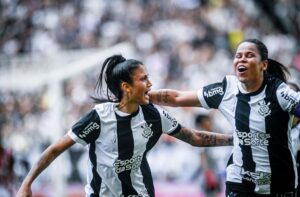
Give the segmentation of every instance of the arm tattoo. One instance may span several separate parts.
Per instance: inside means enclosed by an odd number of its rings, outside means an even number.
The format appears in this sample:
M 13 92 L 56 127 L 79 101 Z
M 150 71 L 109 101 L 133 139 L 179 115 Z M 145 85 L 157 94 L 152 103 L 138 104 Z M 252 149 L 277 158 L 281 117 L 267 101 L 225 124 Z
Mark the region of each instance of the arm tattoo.
M 156 98 L 158 102 L 161 102 L 162 98 L 161 100 L 162 94 L 160 91 L 159 93 L 158 93 Z
M 168 97 L 170 96 L 168 92 L 169 91 L 163 91 L 158 93 L 156 98 L 158 102 L 168 103 Z
M 216 139 L 216 135 L 212 133 L 198 133 L 198 137 L 199 136 L 204 139 L 202 139 L 202 140 L 205 145 L 211 146 L 215 146 L 217 144 L 216 141 L 217 141 Z
M 181 140 L 190 144 L 193 142 L 191 142 L 192 136 L 191 137 L 192 133 L 189 131 L 190 130 L 184 127 L 182 127 L 182 129 L 176 134 L 173 136 Z
M 167 91 L 165 91 L 164 94 L 163 101 L 166 103 L 168 103 L 168 97 L 169 95 Z
M 228 135 L 210 132 L 204 131 L 199 131 L 183 127 L 180 131 L 180 132 L 175 135 L 174 136 L 179 139 L 188 143 L 194 146 L 204 147 L 213 146 L 228 146 L 233 144 L 233 139 L 232 135 Z

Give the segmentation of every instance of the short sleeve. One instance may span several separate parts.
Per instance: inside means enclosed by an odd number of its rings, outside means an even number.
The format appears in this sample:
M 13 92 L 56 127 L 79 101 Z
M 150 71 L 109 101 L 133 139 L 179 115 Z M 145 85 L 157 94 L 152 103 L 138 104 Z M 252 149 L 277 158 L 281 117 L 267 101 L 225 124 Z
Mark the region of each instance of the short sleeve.
M 98 114 L 96 110 L 94 109 L 80 119 L 76 124 L 74 124 L 71 130 L 69 130 L 68 134 L 74 141 L 83 145 L 86 145 L 96 140 L 99 136 L 101 128 L 100 119 Z
M 175 118 L 171 116 L 168 112 L 157 106 L 156 106 L 159 112 L 161 119 L 162 125 L 162 129 L 163 133 L 169 134 L 170 135 L 174 135 L 180 131 L 181 127 L 181 126 Z
M 213 108 L 217 109 L 219 106 L 225 94 L 226 89 L 227 85 L 227 81 L 226 77 L 225 77 L 222 82 L 218 83 L 211 84 L 204 87 L 197 92 L 197 95 L 200 102 L 203 107 L 207 109 L 212 108 Z
M 277 97 L 280 105 L 283 110 L 291 113 L 299 117 L 300 117 L 300 92 L 296 92 L 290 88 L 287 84 L 283 83 L 281 84 L 280 84 L 276 92 Z

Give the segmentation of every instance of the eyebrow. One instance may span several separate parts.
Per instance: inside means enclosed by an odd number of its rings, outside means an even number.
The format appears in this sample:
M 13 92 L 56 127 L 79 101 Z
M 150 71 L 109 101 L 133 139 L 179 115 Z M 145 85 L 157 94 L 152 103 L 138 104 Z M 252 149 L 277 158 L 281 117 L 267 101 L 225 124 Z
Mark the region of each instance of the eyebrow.
M 251 53 L 256 54 L 256 52 L 254 51 L 246 51 L 244 52 L 237 52 L 234 54 L 240 54 L 247 53 Z

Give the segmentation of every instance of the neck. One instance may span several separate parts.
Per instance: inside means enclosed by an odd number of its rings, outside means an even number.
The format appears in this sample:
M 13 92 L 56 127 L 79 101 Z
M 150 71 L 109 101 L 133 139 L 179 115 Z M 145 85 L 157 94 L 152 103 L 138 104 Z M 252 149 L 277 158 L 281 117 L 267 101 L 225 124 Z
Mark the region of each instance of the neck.
M 117 106 L 120 111 L 131 114 L 137 111 L 139 106 L 138 104 L 134 104 L 127 102 L 122 101 L 117 105 L 119 106 Z
M 257 91 L 262 86 L 263 82 L 263 77 L 258 80 L 254 81 L 250 81 L 242 83 L 242 86 L 246 91 L 250 93 L 253 92 Z

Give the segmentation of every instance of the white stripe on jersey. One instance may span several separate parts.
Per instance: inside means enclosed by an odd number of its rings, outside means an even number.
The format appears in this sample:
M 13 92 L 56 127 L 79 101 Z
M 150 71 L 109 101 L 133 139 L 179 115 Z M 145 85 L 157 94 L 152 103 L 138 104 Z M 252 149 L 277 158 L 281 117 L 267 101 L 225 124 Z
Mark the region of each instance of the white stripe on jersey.
M 134 155 L 139 155 L 142 157 L 144 152 L 146 151 L 146 146 L 148 139 L 149 138 L 142 137 L 144 136 L 140 134 L 141 132 L 140 128 L 145 125 L 145 119 L 141 109 L 140 111 L 140 115 L 133 119 L 132 119 L 131 123 L 131 127 L 133 131 L 133 137 L 135 145 L 141 147 L 138 149 L 134 149 Z M 147 193 L 147 191 L 145 187 L 143 181 L 143 177 L 140 168 L 137 170 L 132 170 L 130 176 L 131 176 L 132 184 L 132 185 L 135 189 L 137 191 L 141 193 Z M 140 189 L 143 188 L 142 190 Z

